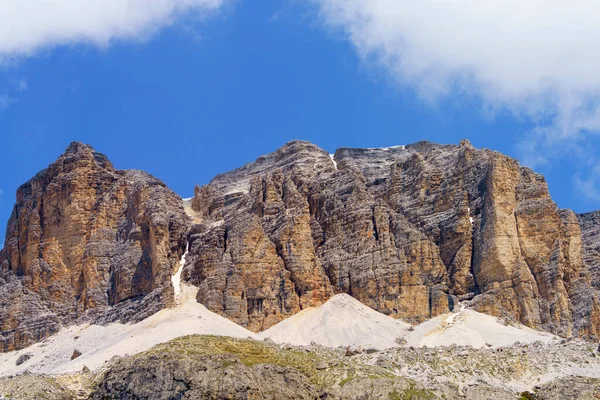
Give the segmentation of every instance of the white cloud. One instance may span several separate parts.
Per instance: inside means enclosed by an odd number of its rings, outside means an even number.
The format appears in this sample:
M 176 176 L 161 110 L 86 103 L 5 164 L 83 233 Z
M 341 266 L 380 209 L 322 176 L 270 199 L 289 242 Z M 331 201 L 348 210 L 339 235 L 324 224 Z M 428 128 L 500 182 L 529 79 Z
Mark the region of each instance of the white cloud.
M 485 109 L 508 111 L 536 123 L 538 127 L 527 136 L 520 149 L 529 150 L 529 163 L 542 162 L 562 145 L 575 143 L 586 134 L 600 132 L 600 3 L 596 0 L 418 0 L 312 0 L 318 4 L 321 15 L 328 25 L 341 30 L 363 58 L 384 67 L 401 84 L 413 88 L 424 100 L 433 101 L 460 93 L 481 97 Z
M 1 111 L 9 107 L 9 106 L 16 100 L 7 94 L 1 94 L 0 92 L 0 111 Z M 1 196 L 1 192 L 0 194 Z
M 10 80 L 9 78 L 8 83 L 0 84 L 0 111 L 6 110 L 8 108 L 14 103 L 18 101 L 18 94 L 23 92 L 28 89 L 28 79 Z
M 176 17 L 188 12 L 201 13 L 217 9 L 227 0 L 1 0 L 0 5 L 0 58 L 8 59 L 23 56 L 28 56 L 41 49 L 58 45 L 77 43 L 92 43 L 100 46 L 104 46 L 117 39 L 135 40 L 143 38 L 172 23 Z
M 28 80 L 26 79 L 22 79 L 17 82 L 16 89 L 18 92 L 22 92 L 28 89 Z
M 579 175 L 575 177 L 575 184 L 578 190 L 589 200 L 596 201 L 600 201 L 600 165 L 596 165 L 589 171 L 585 178 L 583 178 Z

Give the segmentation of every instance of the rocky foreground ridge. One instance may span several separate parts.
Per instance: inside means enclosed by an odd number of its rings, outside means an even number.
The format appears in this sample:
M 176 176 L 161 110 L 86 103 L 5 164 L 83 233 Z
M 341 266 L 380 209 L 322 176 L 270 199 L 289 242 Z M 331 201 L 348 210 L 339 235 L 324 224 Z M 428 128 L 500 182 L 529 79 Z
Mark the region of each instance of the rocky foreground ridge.
M 330 348 L 313 345 L 301 347 L 275 344 L 271 342 L 210 336 L 187 336 L 162 344 L 134 356 L 113 359 L 99 371 L 91 371 L 84 367 L 80 373 L 54 376 L 27 374 L 0 379 L 0 398 L 21 399 L 212 399 L 306 399 L 357 400 L 378 399 L 401 400 L 597 400 L 600 396 L 600 352 L 579 340 L 565 340 L 558 344 L 521 344 L 495 349 L 454 346 L 433 348 L 398 347 L 382 351 L 356 348 Z
M 258 333 L 305 308 L 322 304 L 336 293 L 346 293 L 383 313 L 415 324 L 449 311 L 466 301 L 473 309 L 567 337 L 597 338 L 600 333 L 600 255 L 598 213 L 580 215 L 558 208 L 551 198 L 543 177 L 508 157 L 493 151 L 475 149 L 465 140 L 458 146 L 421 143 L 384 149 L 339 149 L 333 156 L 308 142 L 294 141 L 248 165 L 215 178 L 207 185 L 196 188 L 191 204 L 186 204 L 160 181 L 141 171 L 120 171 L 91 147 L 76 142 L 54 163 L 18 189 L 15 208 L 8 225 L 4 249 L 0 253 L 0 330 L 3 352 L 21 348 L 56 332 L 60 327 L 84 320 L 100 323 L 138 320 L 174 303 L 171 277 L 189 241 L 183 279 L 199 288 L 197 300 L 210 309 Z

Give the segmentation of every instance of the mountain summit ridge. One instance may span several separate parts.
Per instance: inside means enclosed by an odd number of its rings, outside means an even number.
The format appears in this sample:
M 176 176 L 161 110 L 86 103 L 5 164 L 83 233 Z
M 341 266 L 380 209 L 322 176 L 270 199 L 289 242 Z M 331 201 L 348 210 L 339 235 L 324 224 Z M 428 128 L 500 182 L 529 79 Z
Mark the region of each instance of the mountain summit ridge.
M 426 142 L 383 148 L 359 149 L 339 148 L 333 156 L 310 142 L 295 140 L 249 164 L 215 177 L 208 185 L 196 187 L 190 206 L 193 224 L 185 213 L 183 201 L 159 180 L 142 171 L 115 170 L 108 158 L 84 143 L 73 142 L 59 159 L 18 189 L 17 202 L 8 225 L 4 249 L 0 250 L 0 332 L 5 352 L 42 340 L 62 327 L 84 320 L 93 322 L 136 321 L 174 304 L 171 278 L 189 242 L 182 279 L 198 287 L 197 300 L 211 310 L 257 333 L 306 308 L 319 306 L 336 294 L 346 293 L 381 313 L 415 323 L 452 311 L 460 301 L 469 300 L 473 309 L 563 336 L 599 337 L 600 331 L 600 261 L 597 242 L 599 234 L 594 213 L 577 215 L 571 210 L 560 210 L 550 197 L 544 177 L 496 151 L 475 149 L 467 140 L 453 146 Z
M 465 139 L 457 146 L 425 142 L 378 149 L 338 149 L 331 161 L 326 151 L 308 142 L 294 141 L 249 164 L 196 189 L 192 204 L 197 224 L 190 236 L 190 260 L 183 274 L 200 288 L 197 299 L 210 309 L 258 332 L 303 309 L 324 303 L 333 293 L 347 293 L 378 311 L 416 323 L 451 310 L 460 300 L 471 299 L 474 309 L 561 335 L 597 335 L 600 321 L 600 304 L 589 267 L 582 259 L 582 237 L 576 213 L 559 209 L 550 197 L 544 176 L 493 150 L 478 150 Z

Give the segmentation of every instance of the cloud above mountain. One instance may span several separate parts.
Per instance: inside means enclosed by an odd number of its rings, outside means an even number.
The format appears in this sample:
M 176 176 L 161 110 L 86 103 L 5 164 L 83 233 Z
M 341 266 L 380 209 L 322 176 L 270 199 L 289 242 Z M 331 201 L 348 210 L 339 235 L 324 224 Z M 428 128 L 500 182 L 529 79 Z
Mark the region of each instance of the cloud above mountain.
M 203 14 L 218 8 L 227 0 L 54 0 L 3 0 L 0 4 L 0 58 L 5 59 L 30 55 L 39 50 L 53 46 L 78 43 L 90 43 L 104 47 L 114 40 L 139 40 L 147 37 L 173 22 L 177 17 L 187 13 L 198 13 Z
M 543 162 L 554 153 L 564 150 L 564 146 L 576 146 L 587 134 L 600 132 L 600 22 L 600 3 L 592 0 L 576 0 L 569 2 L 562 0 L 469 0 L 455 1 L 433 0 L 312 0 L 317 3 L 323 20 L 330 26 L 340 30 L 352 44 L 363 59 L 382 67 L 401 85 L 411 87 L 425 100 L 434 102 L 461 94 L 481 99 L 486 112 L 510 112 L 535 124 L 536 128 L 527 134 L 519 148 L 531 164 Z
M 575 177 L 575 184 L 578 190 L 582 193 L 589 199 L 593 201 L 600 201 L 600 165 L 595 165 L 589 169 L 588 173 L 583 177 L 579 175 Z

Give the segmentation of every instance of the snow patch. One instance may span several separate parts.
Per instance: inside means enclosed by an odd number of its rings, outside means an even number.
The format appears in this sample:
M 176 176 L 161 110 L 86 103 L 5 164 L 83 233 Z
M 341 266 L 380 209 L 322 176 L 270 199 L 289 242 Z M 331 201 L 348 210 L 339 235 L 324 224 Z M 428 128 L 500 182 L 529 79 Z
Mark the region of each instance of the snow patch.
M 372 151 L 377 150 L 386 151 L 394 149 L 400 149 L 405 150 L 405 145 L 397 145 L 395 146 L 386 147 L 378 148 L 367 148 L 367 150 L 371 150 Z
M 178 270 L 177 271 L 172 277 L 172 283 L 174 290 L 175 299 L 177 302 L 180 292 L 181 294 L 181 275 L 186 259 L 189 249 L 189 242 L 186 246 L 186 249 L 180 261 Z
M 334 158 L 334 154 L 329 154 L 331 160 L 333 164 L 335 169 L 337 170 L 338 169 L 337 167 L 337 163 Z
M 445 320 L 445 324 L 448 326 L 452 326 L 454 323 L 455 319 L 461 315 L 464 311 L 466 307 L 466 303 L 461 303 L 460 305 L 460 309 L 458 312 L 454 313 L 453 313 Z
M 338 294 L 319 307 L 305 309 L 259 334 L 260 339 L 268 338 L 279 343 L 289 343 L 295 345 L 309 345 L 313 342 L 325 346 L 333 347 L 344 346 L 361 346 L 365 348 L 372 348 L 383 349 L 397 346 L 396 339 L 402 336 L 410 325 L 373 310 L 347 294 Z
M 206 223 L 206 226 L 210 229 L 224 225 L 225 222 L 222 218 L 221 220 L 214 221 Z

